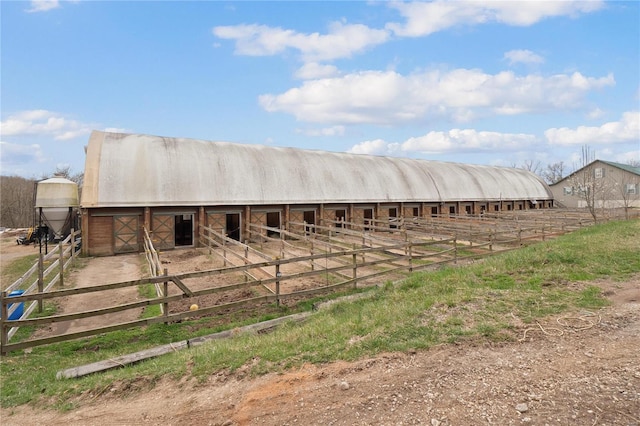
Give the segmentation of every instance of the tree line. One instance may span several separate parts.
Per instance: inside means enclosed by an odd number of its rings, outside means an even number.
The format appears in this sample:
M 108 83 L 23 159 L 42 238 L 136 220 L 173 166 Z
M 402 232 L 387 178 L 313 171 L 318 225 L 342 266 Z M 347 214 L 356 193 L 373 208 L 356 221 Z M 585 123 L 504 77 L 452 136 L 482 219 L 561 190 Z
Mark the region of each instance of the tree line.
M 0 227 L 9 228 L 24 228 L 33 226 L 37 224 L 37 220 L 35 206 L 35 198 L 37 182 L 51 177 L 55 175 L 66 178 L 77 183 L 80 191 L 81 189 L 84 173 L 71 173 L 71 167 L 58 168 L 50 175 L 44 175 L 39 179 L 30 179 L 17 176 L 0 176 Z

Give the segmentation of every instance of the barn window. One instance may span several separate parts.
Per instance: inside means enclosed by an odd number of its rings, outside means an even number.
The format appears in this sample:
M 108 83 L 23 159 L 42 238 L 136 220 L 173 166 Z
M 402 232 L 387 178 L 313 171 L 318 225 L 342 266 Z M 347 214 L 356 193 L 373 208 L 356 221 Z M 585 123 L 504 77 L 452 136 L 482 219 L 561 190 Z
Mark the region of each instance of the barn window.
M 603 178 L 605 175 L 605 170 L 602 168 L 595 168 L 594 173 L 594 177 L 597 179 Z
M 451 215 L 455 215 L 456 213 L 456 207 L 454 206 L 450 206 L 449 209 L 449 214 Z
M 413 217 L 419 217 L 419 209 L 418 207 L 414 207 L 413 210 Z
M 564 188 L 563 186 L 563 194 L 566 195 L 572 195 L 573 193 L 573 187 L 569 186 L 565 186 Z
M 626 185 L 626 193 L 630 195 L 635 195 L 637 192 L 637 187 L 638 185 L 634 183 L 629 183 L 627 184 Z
M 494 211 L 497 211 L 495 212 L 499 211 L 499 205 L 495 204 L 497 205 L 494 205 Z
M 465 208 L 465 210 L 466 214 L 470 215 L 471 213 L 471 207 L 470 205 L 466 205 Z
M 433 217 L 437 217 L 438 215 L 438 208 L 437 206 L 433 206 L 432 208 L 431 206 L 431 216 Z

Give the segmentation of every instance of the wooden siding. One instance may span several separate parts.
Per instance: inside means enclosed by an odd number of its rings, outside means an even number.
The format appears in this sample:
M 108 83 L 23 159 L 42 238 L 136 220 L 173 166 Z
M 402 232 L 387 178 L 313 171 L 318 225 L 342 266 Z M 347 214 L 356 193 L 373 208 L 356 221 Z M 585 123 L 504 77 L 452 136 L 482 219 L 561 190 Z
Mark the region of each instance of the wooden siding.
M 90 256 L 110 255 L 114 255 L 113 242 L 113 217 L 109 216 L 94 216 L 89 218 L 89 228 L 90 232 L 87 240 L 89 249 L 88 252 Z

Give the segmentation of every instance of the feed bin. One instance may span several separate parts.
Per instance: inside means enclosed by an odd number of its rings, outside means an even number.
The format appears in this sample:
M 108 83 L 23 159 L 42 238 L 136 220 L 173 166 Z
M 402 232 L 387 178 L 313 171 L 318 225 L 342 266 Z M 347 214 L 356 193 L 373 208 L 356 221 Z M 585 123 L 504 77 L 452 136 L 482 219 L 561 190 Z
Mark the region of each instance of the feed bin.
M 74 182 L 57 175 L 52 178 L 37 182 L 35 207 L 38 211 L 40 218 L 49 228 L 55 239 L 62 239 L 65 235 L 69 233 L 73 218 L 73 210 L 79 206 L 78 185 Z

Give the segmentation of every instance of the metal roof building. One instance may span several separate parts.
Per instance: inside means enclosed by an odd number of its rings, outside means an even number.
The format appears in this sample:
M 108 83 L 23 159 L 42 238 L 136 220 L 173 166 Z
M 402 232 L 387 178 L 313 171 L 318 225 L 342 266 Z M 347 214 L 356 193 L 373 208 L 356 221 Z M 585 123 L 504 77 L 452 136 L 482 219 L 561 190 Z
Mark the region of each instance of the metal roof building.
M 134 234 L 139 233 L 143 225 L 160 237 L 160 246 L 197 245 L 197 225 L 217 226 L 241 240 L 250 222 L 288 227 L 288 222 L 303 221 L 317 223 L 339 219 L 356 222 L 363 219 L 383 219 L 391 217 L 457 213 L 477 214 L 481 211 L 551 207 L 553 196 L 547 185 L 533 173 L 521 169 L 285 148 L 134 134 L 113 133 L 94 131 L 88 143 L 81 203 L 88 253 L 104 254 L 138 250 L 140 245 Z M 185 219 L 192 235 L 176 235 L 178 215 Z M 118 231 L 123 225 L 117 222 L 124 217 L 129 218 L 125 227 L 130 234 L 123 243 Z M 109 245 L 91 237 L 96 233 L 111 241 Z M 228 229 L 237 226 L 239 233 Z

